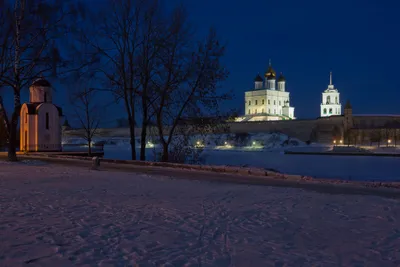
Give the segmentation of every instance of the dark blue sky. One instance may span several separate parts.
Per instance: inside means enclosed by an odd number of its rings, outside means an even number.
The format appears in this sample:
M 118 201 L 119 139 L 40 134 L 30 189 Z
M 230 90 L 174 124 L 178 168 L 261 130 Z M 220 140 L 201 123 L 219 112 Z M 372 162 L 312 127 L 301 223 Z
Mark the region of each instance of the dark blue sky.
M 321 98 L 321 92 L 326 89 L 329 82 L 329 71 L 332 70 L 334 83 L 341 93 L 342 105 L 348 98 L 352 102 L 354 113 L 386 114 L 391 113 L 400 114 L 400 108 L 398 104 L 400 96 L 399 68 L 400 50 L 400 5 L 400 1 L 354 0 L 338 0 L 334 1 L 320 0 L 281 0 L 273 1 L 251 0 L 243 1 L 204 0 L 200 1 L 187 1 L 188 7 L 196 23 L 205 27 L 213 24 L 228 43 L 226 63 L 231 73 L 229 79 L 223 86 L 233 89 L 237 99 L 230 104 L 243 109 L 244 91 L 252 87 L 254 77 L 259 72 L 264 74 L 270 57 L 276 72 L 283 72 L 287 80 L 287 88 L 291 93 L 291 102 L 295 107 L 295 113 L 298 118 L 318 117 Z
M 322 91 L 326 89 L 329 82 L 329 73 L 332 69 L 334 83 L 341 93 L 342 105 L 348 98 L 352 103 L 354 113 L 373 114 L 400 114 L 400 107 L 398 103 L 400 96 L 399 66 L 400 58 L 400 2 L 393 0 L 338 0 L 334 1 L 318 0 L 280 0 L 272 1 L 258 0 L 236 1 L 214 0 L 184 1 L 191 18 L 198 28 L 199 32 L 204 34 L 213 25 L 227 45 L 227 51 L 224 61 L 230 72 L 230 77 L 222 86 L 226 89 L 233 89 L 236 98 L 225 105 L 225 107 L 238 108 L 243 112 L 245 91 L 253 87 L 253 80 L 258 72 L 263 74 L 267 68 L 269 59 L 277 72 L 283 72 L 287 80 L 287 89 L 291 94 L 291 103 L 295 108 L 295 115 L 299 118 L 313 118 L 318 117 Z M 62 88 L 57 91 L 56 101 L 65 108 L 65 92 Z M 110 119 L 123 116 L 123 108 L 117 107 L 110 110 Z M 167 0 L 170 5 L 181 0 Z

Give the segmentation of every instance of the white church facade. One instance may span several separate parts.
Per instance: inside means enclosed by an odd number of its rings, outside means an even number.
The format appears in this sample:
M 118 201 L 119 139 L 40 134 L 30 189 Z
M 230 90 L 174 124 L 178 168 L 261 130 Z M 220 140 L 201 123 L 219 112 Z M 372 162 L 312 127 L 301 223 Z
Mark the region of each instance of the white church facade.
M 342 107 L 340 101 L 340 94 L 337 88 L 335 88 L 332 82 L 332 71 L 330 74 L 330 82 L 327 89 L 322 93 L 322 102 L 320 106 L 320 117 L 327 117 L 335 115 L 341 115 L 342 113 Z
M 38 152 L 45 151 L 62 151 L 61 140 L 61 128 L 60 119 L 62 116 L 62 109 L 52 103 L 52 87 L 50 83 L 42 77 L 33 82 L 29 89 L 30 90 L 29 103 L 25 103 L 21 106 L 20 115 L 20 147 L 21 151 L 29 152 L 32 151 Z
M 290 106 L 290 93 L 286 91 L 286 80 L 282 73 L 277 79 L 275 70 L 272 67 L 270 62 L 269 67 L 264 76 L 264 80 L 260 75 L 257 75 L 254 81 L 254 89 L 249 91 L 245 92 L 245 116 L 237 118 L 236 121 L 261 121 L 284 120 L 288 120 L 295 119 L 294 112 L 294 107 Z

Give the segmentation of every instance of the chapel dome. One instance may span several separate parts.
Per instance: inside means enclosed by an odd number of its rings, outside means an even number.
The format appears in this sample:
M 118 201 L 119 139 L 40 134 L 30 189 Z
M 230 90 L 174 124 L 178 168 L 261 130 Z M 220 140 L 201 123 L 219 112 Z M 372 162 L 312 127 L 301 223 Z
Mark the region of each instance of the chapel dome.
M 38 86 L 47 87 L 51 87 L 51 86 L 50 82 L 45 79 L 42 77 L 37 79 L 36 79 L 32 82 L 31 86 Z

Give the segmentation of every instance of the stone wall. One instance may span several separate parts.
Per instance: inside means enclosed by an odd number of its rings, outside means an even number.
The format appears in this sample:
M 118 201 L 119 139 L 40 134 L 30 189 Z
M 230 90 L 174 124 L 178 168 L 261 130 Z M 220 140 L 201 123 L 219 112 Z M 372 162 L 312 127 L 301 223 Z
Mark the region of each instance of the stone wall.
M 259 133 L 277 131 L 299 139 L 303 141 L 309 141 L 311 133 L 315 127 L 317 120 L 288 120 L 284 121 L 275 121 L 253 122 L 230 122 L 225 124 L 224 127 L 218 127 L 219 134 L 226 130 L 231 133 Z M 109 128 L 107 129 L 99 129 L 97 135 L 103 137 L 129 137 L 130 133 L 128 128 Z M 78 137 L 83 135 L 83 130 L 80 129 L 76 130 L 65 130 L 63 133 L 64 136 L 73 137 Z M 157 131 L 154 127 L 150 127 L 147 132 L 156 135 Z M 139 137 L 141 132 L 141 128 L 135 128 L 135 135 Z M 166 126 L 165 133 L 170 129 Z M 181 129 L 177 129 L 179 133 Z M 182 130 L 188 127 L 185 126 Z
M 226 127 L 219 127 L 219 132 L 213 132 L 216 133 L 223 133 L 225 129 L 232 133 L 265 133 L 278 131 L 303 141 L 310 141 L 322 143 L 332 143 L 334 138 L 334 132 L 337 131 L 339 135 L 343 136 L 345 117 L 340 115 L 339 116 L 323 117 L 315 119 L 305 120 L 290 120 L 270 121 L 248 122 L 230 122 L 223 125 Z M 376 115 L 370 116 L 358 115 L 354 115 L 353 118 L 355 124 L 361 124 L 371 126 L 379 126 L 389 121 L 398 120 L 400 121 L 400 116 L 390 115 Z M 129 128 L 110 128 L 106 129 L 99 129 L 97 136 L 106 137 L 130 137 Z M 83 130 L 64 130 L 64 136 L 82 136 Z M 157 129 L 154 127 L 149 127 L 148 132 L 149 135 L 157 136 Z M 135 128 L 135 135 L 140 138 L 141 128 Z M 188 129 L 188 126 L 182 126 L 182 128 L 178 128 L 176 132 L 180 132 Z M 165 127 L 165 135 L 169 131 L 169 127 Z M 196 131 L 190 131 L 194 133 Z

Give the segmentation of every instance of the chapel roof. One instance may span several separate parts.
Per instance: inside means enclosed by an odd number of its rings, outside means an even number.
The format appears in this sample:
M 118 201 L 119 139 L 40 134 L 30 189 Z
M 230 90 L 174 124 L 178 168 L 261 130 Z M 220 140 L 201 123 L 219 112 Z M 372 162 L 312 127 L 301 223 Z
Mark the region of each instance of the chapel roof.
M 45 79 L 42 77 L 41 77 L 37 79 L 32 82 L 31 86 L 36 86 L 51 87 L 51 86 L 50 82 Z
M 39 106 L 40 105 L 44 103 L 25 103 L 27 106 L 28 110 L 28 114 L 35 115 L 33 114 L 37 114 L 37 110 Z M 62 108 L 57 106 L 53 104 L 51 105 L 53 105 L 57 108 L 59 115 L 59 116 L 63 116 L 62 109 Z

